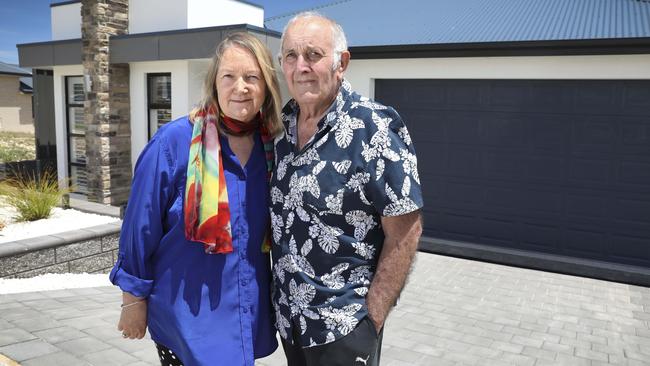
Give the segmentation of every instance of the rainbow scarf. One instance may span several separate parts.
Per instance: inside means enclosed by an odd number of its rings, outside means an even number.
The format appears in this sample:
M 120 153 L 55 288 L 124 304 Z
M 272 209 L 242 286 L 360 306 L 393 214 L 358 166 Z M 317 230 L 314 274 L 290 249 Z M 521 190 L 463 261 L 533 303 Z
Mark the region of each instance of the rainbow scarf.
M 184 219 L 185 225 L 185 235 L 188 240 L 204 243 L 205 252 L 209 254 L 229 253 L 233 252 L 229 204 L 217 126 L 220 122 L 214 107 L 197 113 L 193 120 L 193 131 L 189 154 L 185 195 Z M 270 177 L 273 166 L 273 138 L 264 124 L 260 121 L 260 131 L 266 156 L 267 168 Z M 270 251 L 270 230 L 267 230 L 262 246 L 262 251 L 266 253 Z

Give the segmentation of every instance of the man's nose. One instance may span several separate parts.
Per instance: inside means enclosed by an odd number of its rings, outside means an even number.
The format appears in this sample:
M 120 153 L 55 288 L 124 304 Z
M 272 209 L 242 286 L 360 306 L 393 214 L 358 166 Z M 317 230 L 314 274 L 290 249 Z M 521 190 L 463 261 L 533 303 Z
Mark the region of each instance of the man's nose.
M 311 67 L 311 63 L 307 60 L 303 54 L 299 54 L 296 63 L 296 65 L 299 71 L 309 71 Z

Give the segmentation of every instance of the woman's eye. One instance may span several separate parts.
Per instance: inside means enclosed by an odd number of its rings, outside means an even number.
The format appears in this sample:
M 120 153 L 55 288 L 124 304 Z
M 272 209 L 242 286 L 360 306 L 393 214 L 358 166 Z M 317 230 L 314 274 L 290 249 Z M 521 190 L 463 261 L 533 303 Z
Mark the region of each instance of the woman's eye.
M 256 81 L 260 79 L 259 76 L 255 75 L 247 75 L 247 79 L 252 81 Z

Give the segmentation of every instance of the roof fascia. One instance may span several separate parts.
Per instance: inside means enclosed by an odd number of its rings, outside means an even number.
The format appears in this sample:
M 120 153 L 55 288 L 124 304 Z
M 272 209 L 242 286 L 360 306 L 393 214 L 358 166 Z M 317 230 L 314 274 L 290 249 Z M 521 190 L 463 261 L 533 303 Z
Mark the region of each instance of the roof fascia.
M 82 1 L 80 0 L 69 0 L 71 1 L 67 1 L 56 3 L 54 3 L 50 4 L 50 8 L 60 6 L 72 4 L 76 3 L 80 3 Z
M 30 74 L 24 73 L 20 73 L 8 72 L 0 71 L 0 75 L 18 76 L 21 77 L 32 77 L 32 75 Z
M 354 59 L 420 58 L 457 57 L 513 56 L 589 55 L 610 54 L 650 54 L 650 37 L 636 38 L 599 39 L 577 40 L 531 41 L 501 42 L 467 43 L 433 44 L 375 46 L 363 46 L 349 47 Z

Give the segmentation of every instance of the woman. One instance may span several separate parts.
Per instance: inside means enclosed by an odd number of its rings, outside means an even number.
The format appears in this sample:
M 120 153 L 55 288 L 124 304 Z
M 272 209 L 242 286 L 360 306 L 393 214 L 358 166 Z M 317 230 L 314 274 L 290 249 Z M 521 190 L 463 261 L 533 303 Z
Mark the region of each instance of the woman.
M 158 350 L 162 365 L 254 365 L 254 359 L 269 355 L 277 348 L 269 295 L 270 275 L 268 250 L 269 218 L 268 178 L 272 167 L 272 138 L 282 127 L 279 116 L 279 88 L 269 51 L 256 37 L 243 33 L 234 33 L 223 40 L 218 47 L 205 80 L 203 102 L 188 115 L 161 127 L 145 148 L 136 164 L 131 193 L 123 222 L 118 259 L 110 275 L 111 281 L 123 290 L 123 305 L 118 327 L 125 338 L 143 338 L 147 325 Z

